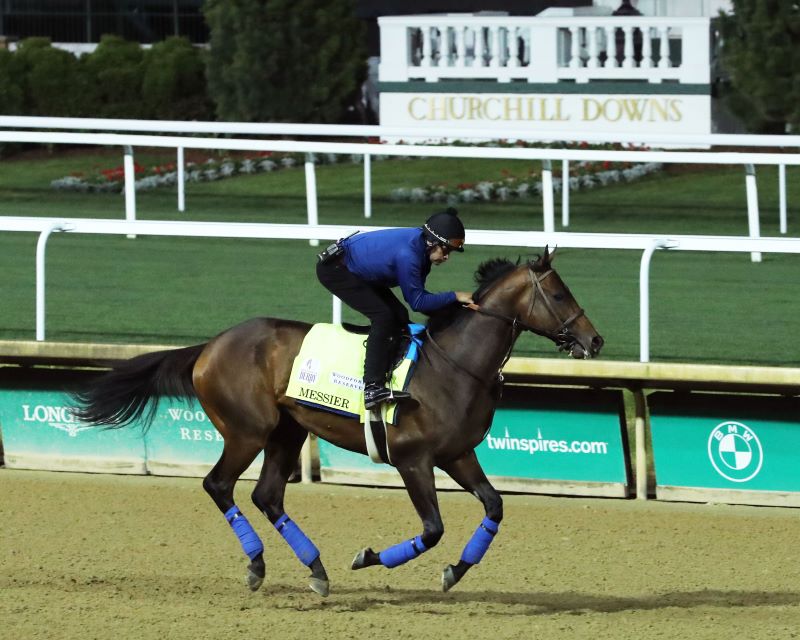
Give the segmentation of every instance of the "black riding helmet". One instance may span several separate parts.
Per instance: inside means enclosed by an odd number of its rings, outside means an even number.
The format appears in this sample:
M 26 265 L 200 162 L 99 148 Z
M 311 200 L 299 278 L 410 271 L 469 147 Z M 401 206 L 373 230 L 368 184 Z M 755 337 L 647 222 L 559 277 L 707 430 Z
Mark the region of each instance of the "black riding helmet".
M 440 211 L 431 215 L 422 227 L 426 240 L 430 243 L 439 245 L 453 251 L 464 252 L 463 241 L 465 237 L 465 232 L 464 225 L 458 217 L 457 209 L 449 206 L 446 210 Z M 461 244 L 453 244 L 450 240 L 461 240 Z

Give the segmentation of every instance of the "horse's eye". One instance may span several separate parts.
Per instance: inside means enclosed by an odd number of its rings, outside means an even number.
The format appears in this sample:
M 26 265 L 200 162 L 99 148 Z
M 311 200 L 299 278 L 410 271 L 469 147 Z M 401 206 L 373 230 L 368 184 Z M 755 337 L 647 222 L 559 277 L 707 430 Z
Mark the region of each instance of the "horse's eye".
M 565 297 L 564 294 L 559 292 L 554 294 L 553 297 L 556 301 L 563 301 L 564 297 Z

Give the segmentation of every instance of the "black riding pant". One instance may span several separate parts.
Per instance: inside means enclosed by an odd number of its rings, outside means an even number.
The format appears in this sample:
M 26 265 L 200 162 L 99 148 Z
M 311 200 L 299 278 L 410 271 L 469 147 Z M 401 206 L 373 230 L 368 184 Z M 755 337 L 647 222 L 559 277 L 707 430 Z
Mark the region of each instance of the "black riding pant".
M 397 339 L 404 330 L 409 321 L 408 311 L 388 287 L 366 282 L 348 270 L 342 259 L 317 264 L 317 275 L 320 282 L 332 293 L 338 297 L 347 305 L 366 316 L 372 322 L 366 344 L 366 355 L 364 369 L 364 378 L 365 384 L 375 383 L 384 384 L 386 380 Z

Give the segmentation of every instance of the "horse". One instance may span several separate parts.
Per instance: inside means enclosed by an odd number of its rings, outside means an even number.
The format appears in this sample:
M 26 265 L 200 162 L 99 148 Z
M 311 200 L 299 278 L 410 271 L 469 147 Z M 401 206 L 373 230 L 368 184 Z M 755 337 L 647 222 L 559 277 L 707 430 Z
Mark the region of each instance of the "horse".
M 396 425 L 387 429 L 387 441 L 392 460 L 422 523 L 422 533 L 378 552 L 367 546 L 357 553 L 350 568 L 356 570 L 379 565 L 390 568 L 409 562 L 438 544 L 444 532 L 434 480 L 434 467 L 438 467 L 483 504 L 484 516 L 456 564 L 447 565 L 440 576 L 444 592 L 452 588 L 485 555 L 503 520 L 503 500 L 482 469 L 474 451 L 489 431 L 502 384 L 502 370 L 520 333 L 526 330 L 547 338 L 576 359 L 597 356 L 604 342 L 551 263 L 554 254 L 545 247 L 544 254 L 521 264 L 498 258 L 481 263 L 475 274 L 477 286 L 470 309 L 455 304 L 430 316 L 420 358 L 409 386 L 413 401 L 404 404 Z M 222 455 L 203 481 L 203 487 L 230 524 L 249 560 L 245 583 L 255 592 L 265 580 L 264 544 L 234 501 L 235 482 L 263 450 L 263 466 L 251 497 L 253 502 L 311 571 L 309 587 L 323 597 L 330 593 L 329 579 L 316 546 L 284 511 L 284 495 L 308 432 L 342 448 L 367 455 L 365 433 L 356 420 L 302 405 L 286 395 L 293 361 L 312 324 L 291 320 L 256 317 L 224 331 L 205 344 L 144 354 L 122 362 L 75 395 L 75 415 L 84 424 L 112 429 L 139 423 L 146 430 L 154 416 L 158 396 L 195 397 L 224 440 Z

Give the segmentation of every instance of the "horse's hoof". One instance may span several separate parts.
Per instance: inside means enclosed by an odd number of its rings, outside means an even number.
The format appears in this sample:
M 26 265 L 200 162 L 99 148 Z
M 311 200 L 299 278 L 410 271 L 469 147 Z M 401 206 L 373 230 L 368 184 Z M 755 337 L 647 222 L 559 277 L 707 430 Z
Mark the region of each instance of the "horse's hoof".
M 364 548 L 356 554 L 352 562 L 351 567 L 352 570 L 356 570 L 364 568 L 373 564 L 370 560 L 370 557 L 375 555 L 374 551 L 370 548 Z
M 324 579 L 316 578 L 312 576 L 310 579 L 309 585 L 312 590 L 318 594 L 323 597 L 327 597 L 330 591 L 329 586 L 329 581 Z
M 451 565 L 449 565 L 443 570 L 441 578 L 442 584 L 442 588 L 444 592 L 448 592 L 459 580 L 454 571 L 454 567 Z
M 253 571 L 254 570 L 248 568 L 248 572 L 246 578 L 246 583 L 249 589 L 254 592 L 258 590 L 263 583 L 264 579 L 264 576 L 260 576 Z

